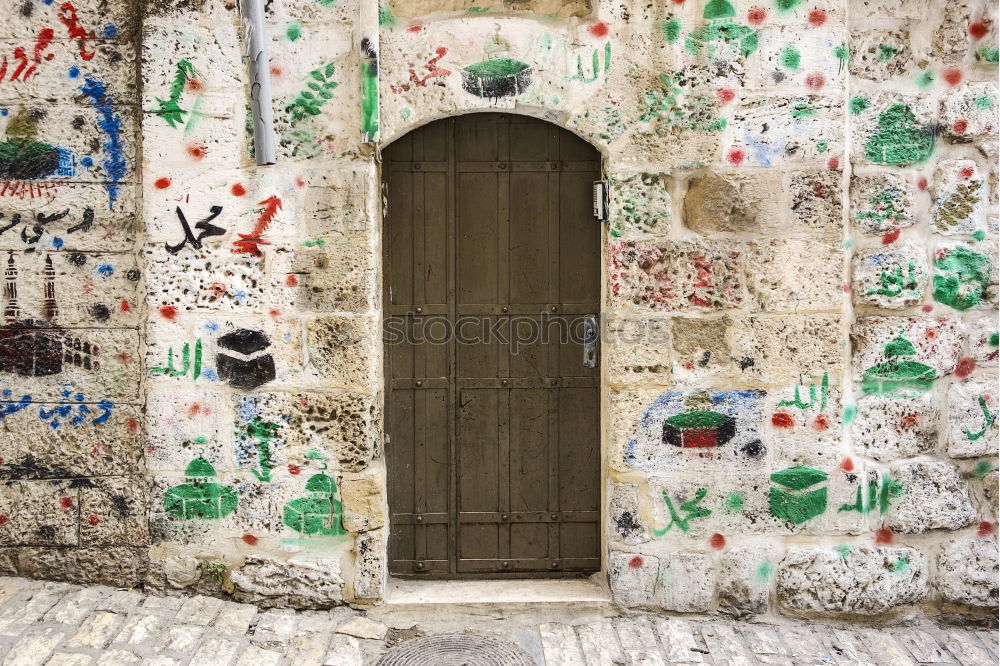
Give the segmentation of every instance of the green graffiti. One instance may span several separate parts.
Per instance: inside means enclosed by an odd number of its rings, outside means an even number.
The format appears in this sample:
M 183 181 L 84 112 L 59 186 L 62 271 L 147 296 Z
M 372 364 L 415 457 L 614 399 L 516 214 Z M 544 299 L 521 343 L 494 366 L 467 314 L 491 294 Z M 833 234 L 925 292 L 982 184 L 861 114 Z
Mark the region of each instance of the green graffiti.
M 854 96 L 849 103 L 849 111 L 853 114 L 858 115 L 870 106 L 870 101 L 864 96 Z
M 680 130 L 695 130 L 709 132 L 723 131 L 727 124 L 726 119 L 718 117 L 718 103 L 714 98 L 707 95 L 689 95 L 686 89 L 679 85 L 685 78 L 681 71 L 670 74 L 660 74 L 659 79 L 665 89 L 645 92 L 643 97 L 644 109 L 639 118 L 640 122 L 658 121 L 657 132 Z
M 337 88 L 340 84 L 331 80 L 335 70 L 335 66 L 332 62 L 323 67 L 310 71 L 308 76 L 312 79 L 307 81 L 306 88 L 299 93 L 292 103 L 286 106 L 285 110 L 290 113 L 289 122 L 293 126 L 306 118 L 320 114 L 320 108 L 330 99 L 334 97 L 333 90 Z
M 769 510 L 772 515 L 780 519 L 789 521 L 795 524 L 800 524 L 822 514 L 827 508 L 828 491 L 825 487 L 813 490 L 807 489 L 827 479 L 828 475 L 820 470 L 803 466 L 795 466 L 772 474 L 770 478 L 772 482 L 784 488 L 771 487 L 769 493 Z
M 1000 346 L 1000 332 L 993 332 L 990 336 L 987 343 L 991 346 L 996 347 Z
M 380 27 L 393 28 L 398 20 L 393 14 L 388 4 L 381 4 L 380 2 L 378 12 L 378 22 Z
M 975 477 L 981 479 L 993 471 L 993 464 L 987 460 L 982 460 L 977 463 L 973 473 Z
M 911 567 L 908 554 L 904 554 L 899 556 L 891 566 L 891 571 L 896 574 L 903 573 Z
M 845 44 L 841 44 L 833 48 L 833 53 L 838 61 L 838 71 L 842 71 L 848 60 L 850 54 L 849 47 Z
M 726 0 L 710 0 L 705 7 L 703 11 L 703 18 L 708 19 L 715 19 L 726 18 L 735 16 L 735 10 L 732 4 Z
M 813 408 L 816 404 L 817 396 L 817 386 L 813 383 L 809 383 L 809 402 L 802 401 L 800 391 L 801 385 L 797 384 L 794 390 L 794 398 L 791 400 L 782 400 L 777 403 L 777 407 L 793 406 L 804 410 Z M 829 380 L 828 373 L 824 372 L 819 387 L 820 411 L 822 412 L 826 410 L 829 391 Z
M 271 482 L 271 471 L 274 467 L 272 460 L 270 443 L 277 435 L 279 424 L 255 418 L 243 428 L 243 436 L 255 440 L 255 444 L 258 454 L 258 465 L 260 470 L 251 470 L 254 475 L 261 482 Z
M 933 276 L 933 299 L 960 311 L 966 310 L 983 302 L 989 285 L 992 264 L 988 256 L 977 253 L 964 247 L 956 247 L 943 251 L 939 251 L 933 266 L 942 273 Z
M 816 115 L 816 109 L 804 102 L 796 102 L 791 109 L 790 114 L 794 119 L 799 120 L 807 119 Z
M 803 0 L 775 0 L 775 5 L 780 12 L 784 13 L 789 12 L 795 9 Z
M 302 26 L 297 22 L 291 22 L 286 28 L 285 34 L 289 41 L 296 41 L 302 37 Z
M 878 62 L 885 62 L 891 59 L 900 52 L 900 48 L 890 45 L 883 44 L 878 46 L 878 52 L 876 58 Z
M 902 209 L 904 193 L 897 188 L 890 187 L 877 193 L 869 203 L 868 211 L 862 211 L 855 215 L 855 220 L 871 220 L 878 223 L 882 223 L 888 220 L 899 222 L 906 220 L 906 216 Z
M 172 128 L 176 128 L 178 124 L 184 122 L 183 116 L 188 113 L 180 107 L 180 99 L 183 93 L 187 81 L 192 80 L 197 76 L 191 63 L 185 59 L 181 59 L 177 65 L 175 74 L 170 89 L 168 99 L 155 98 L 159 104 L 159 108 L 153 109 L 152 113 L 164 119 Z
M 318 4 L 319 4 L 324 7 L 328 7 L 332 6 L 336 4 L 337 0 L 317 0 Z
M 765 560 L 757 567 L 755 575 L 758 581 L 762 582 L 767 580 L 770 578 L 772 571 L 772 565 L 770 561 Z
M 904 290 L 913 291 L 917 289 L 917 276 L 915 262 L 909 259 L 907 276 L 904 279 L 902 266 L 898 264 L 894 266 L 892 271 L 886 270 L 881 271 L 879 276 L 880 286 L 865 292 L 865 295 L 880 295 L 890 297 L 896 297 L 903 293 Z
M 977 57 L 988 63 L 995 64 L 1000 63 L 1000 48 L 994 47 L 982 47 L 976 51 Z
M 679 20 L 675 18 L 671 18 L 664 23 L 664 38 L 666 43 L 673 44 L 679 41 L 681 30 L 681 24 Z
M 202 342 L 200 338 L 196 340 L 194 348 L 194 361 L 192 369 L 190 347 L 189 343 L 184 343 L 181 352 L 181 361 L 182 365 L 180 369 L 174 368 L 174 354 L 173 347 L 168 347 L 168 357 L 166 366 L 156 366 L 150 369 L 149 374 L 153 376 L 164 374 L 174 377 L 185 376 L 190 369 L 192 374 L 192 379 L 196 380 L 201 376 L 202 354 Z
M 292 500 L 283 507 L 283 523 L 290 528 L 305 535 L 339 536 L 347 533 L 342 524 L 342 505 L 338 486 L 335 480 L 323 472 L 310 477 L 305 486 L 308 496 Z
M 978 110 L 987 111 L 993 108 L 995 101 L 993 98 L 987 95 L 986 95 L 976 97 L 973 102 L 974 107 Z
M 726 0 L 710 0 L 703 12 L 703 16 L 709 23 L 692 31 L 685 40 L 685 49 L 693 55 L 698 55 L 705 51 L 710 59 L 720 59 L 722 53 L 717 53 L 719 45 L 738 47 L 740 54 L 745 57 L 756 51 L 759 43 L 758 33 L 752 28 L 734 23 L 735 11 L 731 3 Z
M 789 44 L 785 46 L 780 55 L 780 65 L 786 69 L 796 70 L 800 67 L 801 57 L 800 53 L 794 45 Z
M 936 370 L 928 365 L 908 359 L 917 354 L 914 345 L 900 335 L 884 346 L 883 353 L 887 360 L 863 371 L 861 388 L 863 393 L 886 396 L 913 397 L 928 392 L 937 376 Z
M 844 544 L 840 544 L 836 546 L 835 545 L 834 550 L 842 560 L 846 560 L 852 551 L 851 545 Z
M 727 495 L 724 505 L 724 508 L 727 513 L 737 513 L 743 510 L 745 500 L 745 493 L 741 491 L 733 491 Z
M 983 413 L 985 424 L 982 430 L 977 433 L 973 433 L 968 430 L 963 430 L 964 435 L 971 441 L 975 441 L 981 438 L 987 431 L 997 418 L 998 413 L 990 413 L 985 397 L 982 395 L 978 395 L 978 403 Z
M 919 89 L 923 90 L 929 87 L 934 83 L 936 76 L 932 70 L 929 69 L 922 72 L 916 79 L 916 84 Z
M 842 420 L 845 425 L 849 425 L 853 422 L 856 417 L 857 413 L 857 409 L 855 405 L 849 404 L 844 407 L 843 411 Z
M 986 237 L 986 233 L 983 229 L 978 229 L 972 234 L 972 238 L 978 242 L 983 241 Z
M 186 483 L 170 488 L 164 498 L 164 508 L 167 513 L 175 517 L 185 519 L 217 519 L 227 516 L 236 510 L 238 502 L 238 495 L 235 489 L 216 483 L 213 479 L 217 476 L 213 466 L 202 456 L 191 461 L 187 467 L 185 474 Z
M 816 143 L 816 148 L 819 153 L 825 153 L 829 148 L 829 141 L 821 140 Z
M 854 511 L 866 515 L 878 506 L 879 515 L 883 515 L 888 511 L 890 499 L 902 495 L 904 491 L 902 485 L 895 481 L 888 478 L 888 474 L 882 473 L 881 484 L 877 478 L 868 478 L 867 497 L 863 495 L 861 483 L 857 488 L 855 502 L 842 504 L 837 512 Z
M 919 126 L 915 116 L 908 106 L 900 103 L 891 106 L 878 117 L 878 129 L 868 140 L 865 145 L 865 157 L 869 162 L 892 166 L 907 166 L 925 161 L 931 155 L 934 145 L 934 135 L 933 130 Z
M 588 83 L 595 81 L 599 78 L 601 72 L 600 51 L 595 48 L 592 53 L 591 62 L 592 76 L 587 76 L 584 72 L 582 61 L 582 56 L 578 54 L 577 63 L 577 73 L 567 79 Z M 603 52 L 604 58 L 604 78 L 606 80 L 610 71 L 611 57 L 611 44 L 609 40 L 605 44 Z
M 707 488 L 699 488 L 696 492 L 694 498 L 686 502 L 681 503 L 680 510 L 684 514 L 683 518 L 675 508 L 667 490 L 662 495 L 667 506 L 670 518 L 668 524 L 662 529 L 653 529 L 653 534 L 658 537 L 665 535 L 675 525 L 682 531 L 687 532 L 690 528 L 689 522 L 694 519 L 706 517 L 712 514 L 711 510 L 698 505 L 708 493 Z
M 360 84 L 361 88 L 361 102 L 362 118 L 361 123 L 362 141 L 366 143 L 376 141 L 379 130 L 378 64 L 377 54 L 369 41 L 366 37 L 362 42 L 361 78 Z
M 326 248 L 326 242 L 324 238 L 320 237 L 315 240 L 307 240 L 302 242 L 303 246 L 308 247 L 313 247 Z

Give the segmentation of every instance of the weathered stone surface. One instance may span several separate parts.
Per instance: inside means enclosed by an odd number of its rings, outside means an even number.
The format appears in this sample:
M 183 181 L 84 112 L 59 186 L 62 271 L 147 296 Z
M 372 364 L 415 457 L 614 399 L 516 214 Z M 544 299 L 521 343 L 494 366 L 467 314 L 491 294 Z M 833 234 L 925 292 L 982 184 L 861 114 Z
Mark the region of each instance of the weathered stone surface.
M 649 605 L 652 601 L 659 577 L 660 563 L 660 558 L 634 553 L 627 553 L 615 551 L 610 554 L 608 569 L 608 573 L 612 594 L 616 603 L 628 607 Z
M 913 225 L 916 218 L 913 185 L 903 177 L 890 173 L 869 174 L 867 171 L 852 177 L 850 188 L 851 217 L 855 225 L 868 235 L 879 235 Z
M 989 384 L 975 383 L 952 384 L 948 392 L 947 453 L 956 458 L 996 455 L 1000 424 L 997 419 L 997 405 L 998 399 L 996 383 Z
M 669 190 L 670 181 L 667 174 L 644 173 L 640 174 L 621 175 L 611 179 L 611 201 L 613 208 L 611 213 L 616 237 L 629 238 L 648 236 L 665 236 L 669 232 L 672 215 L 672 202 Z
M 853 266 L 852 292 L 856 303 L 891 309 L 910 307 L 922 301 L 928 281 L 927 249 L 923 247 L 910 243 L 897 243 L 886 249 L 872 249 L 859 251 L 854 257 Z
M 610 512 L 608 516 L 608 521 L 614 537 L 626 545 L 634 545 L 648 541 L 650 537 L 646 526 L 639 514 L 637 487 L 629 484 L 612 484 L 610 498 Z
M 143 580 L 148 566 L 148 557 L 145 547 L 114 547 L 60 548 L 21 548 L 18 557 L 18 571 L 24 576 L 89 584 L 100 584 L 124 587 L 138 586 Z
M 893 460 L 912 457 L 932 450 L 936 446 L 939 421 L 939 413 L 935 401 L 931 395 L 908 398 L 870 395 L 861 397 L 856 404 L 856 417 L 851 426 L 852 441 L 855 447 L 877 460 Z
M 934 202 L 931 212 L 931 225 L 935 232 L 946 235 L 969 235 L 984 226 L 984 217 L 987 198 L 987 186 L 983 171 L 974 160 L 942 160 L 935 169 L 932 190 Z
M 786 382 L 795 380 L 801 375 L 821 375 L 828 368 L 839 363 L 843 353 L 840 338 L 839 319 L 836 315 L 816 314 L 812 315 L 764 315 L 739 318 L 728 330 L 726 336 L 732 355 L 739 367 L 741 376 L 768 382 Z M 800 342 L 808 339 L 808 344 Z
M 309 561 L 291 559 L 285 560 L 263 557 L 248 558 L 244 565 L 229 575 L 234 588 L 233 595 L 238 601 L 268 606 L 288 606 L 308 608 L 326 608 L 342 603 L 343 595 L 342 590 L 344 583 L 338 561 L 329 559 Z
M 721 557 L 718 584 L 718 592 L 720 603 L 719 612 L 738 617 L 750 616 L 766 612 L 767 608 L 772 568 L 770 548 L 762 546 L 746 546 L 732 548 Z
M 343 525 L 349 532 L 363 532 L 380 528 L 385 522 L 384 511 L 385 501 L 383 479 L 372 476 L 364 476 L 359 478 L 343 478 L 341 485 L 341 498 L 344 509 Z
M 951 603 L 979 607 L 998 608 L 998 549 L 996 537 L 960 537 L 948 541 L 942 546 L 937 558 L 937 572 L 935 586 L 945 600 Z
M 386 556 L 387 548 L 385 530 L 376 530 L 358 535 L 355 542 L 355 559 L 354 594 L 356 599 L 365 599 L 378 600 L 383 598 L 387 575 L 386 562 Z
M 670 339 L 671 320 L 633 317 L 608 317 L 603 321 L 604 327 L 600 332 L 602 343 L 603 366 L 607 368 L 610 380 L 613 384 L 669 384 L 671 380 L 671 358 Z
M 998 98 L 996 85 L 988 82 L 972 83 L 957 86 L 941 98 L 940 118 L 943 130 L 950 140 L 964 143 L 988 138 L 995 135 L 997 131 L 996 111 Z
M 782 607 L 789 610 L 825 613 L 849 613 L 865 615 L 879 614 L 900 606 L 922 601 L 928 594 L 928 572 L 925 556 L 915 549 L 865 546 L 854 546 L 845 556 L 833 550 L 799 547 L 791 549 L 776 567 L 777 600 Z
M 760 310 L 770 313 L 791 312 L 805 312 L 836 309 L 842 297 L 842 270 L 839 259 L 842 254 L 841 244 L 838 240 L 806 239 L 776 239 L 765 242 L 748 243 L 745 258 L 748 288 Z M 824 262 L 818 264 L 814 258 L 818 255 L 825 257 Z
M 947 463 L 935 462 L 913 462 L 894 465 L 891 477 L 902 486 L 903 494 L 891 507 L 888 514 L 888 525 L 895 531 L 905 533 L 921 533 L 931 529 L 956 529 L 966 526 L 975 520 L 976 514 L 971 502 L 967 483 L 960 478 L 958 470 Z
M 660 559 L 660 568 L 656 594 L 657 603 L 665 610 L 680 612 L 707 612 L 712 606 L 715 584 L 715 568 L 711 558 L 704 553 L 672 553 L 669 557 Z
M 904 75 L 914 67 L 913 54 L 910 48 L 910 31 L 905 26 L 895 29 L 872 28 L 852 31 L 850 73 L 861 78 L 880 81 Z
M 852 359 L 855 379 L 862 380 L 862 392 L 871 394 L 918 395 L 927 391 L 927 385 L 907 383 L 908 375 L 901 375 L 890 367 L 883 372 L 874 369 L 892 361 L 912 361 L 931 368 L 933 373 L 923 368 L 920 377 L 931 381 L 953 372 L 962 354 L 965 335 L 964 327 L 958 320 L 944 318 L 860 317 L 851 328 L 851 339 L 854 351 Z M 867 378 L 864 373 L 874 370 Z
M 684 200 L 685 225 L 692 230 L 702 233 L 729 232 L 748 232 L 759 233 L 776 230 L 774 225 L 780 214 L 780 198 L 773 196 L 781 187 L 780 174 L 768 172 L 753 175 L 739 172 L 715 172 L 709 171 L 690 181 Z

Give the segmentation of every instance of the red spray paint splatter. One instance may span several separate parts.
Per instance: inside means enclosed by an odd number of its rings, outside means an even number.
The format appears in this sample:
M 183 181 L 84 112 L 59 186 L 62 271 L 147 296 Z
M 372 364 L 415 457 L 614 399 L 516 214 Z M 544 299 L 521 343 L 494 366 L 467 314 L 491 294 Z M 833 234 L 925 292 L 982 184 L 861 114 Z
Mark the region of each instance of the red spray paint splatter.
M 90 525 L 95 526 L 99 524 L 101 519 L 97 516 L 95 515 L 91 515 L 88 517 L 88 521 Z
M 901 230 L 897 228 L 890 231 L 883 235 L 881 241 L 882 245 L 888 245 L 894 242 L 900 238 Z
M 813 429 L 817 431 L 825 431 L 829 426 L 829 422 L 827 418 L 824 414 L 818 414 L 813 421 Z
M 135 432 L 139 429 L 139 424 L 137 420 L 133 418 L 129 418 L 126 423 L 127 429 L 131 432 Z
M 933 311 L 933 306 L 928 304 L 927 305 L 923 305 L 920 310 L 925 313 L 929 313 Z
M 289 473 L 293 475 L 299 475 L 301 472 L 301 466 L 294 464 L 289 464 L 288 467 Z
M 607 25 L 602 22 L 598 22 L 588 28 L 588 32 L 594 37 L 598 38 L 602 38 L 607 37 L 609 33 L 609 29 Z
M 820 90 L 825 84 L 825 76 L 819 72 L 814 72 L 807 75 L 805 79 L 805 84 L 808 89 L 813 90 Z
M 732 89 L 728 88 L 721 88 L 716 92 L 716 96 L 720 104 L 724 105 L 732 101 L 735 97 L 735 93 Z
M 130 303 L 126 300 L 122 300 L 120 304 L 119 308 L 121 312 L 129 312 L 131 308 L 131 307 Z
M 766 18 L 766 10 L 759 7 L 754 7 L 749 10 L 747 16 L 747 21 L 753 26 L 760 26 Z
M 973 177 L 975 173 L 974 169 L 970 167 L 964 167 L 960 172 L 961 177 L 967 180 Z
M 977 533 L 979 537 L 987 537 L 994 533 L 995 528 L 994 524 L 988 521 L 983 521 L 979 523 Z
M 958 364 L 955 371 L 955 375 L 960 378 L 968 377 L 975 369 L 976 365 L 975 361 L 971 358 L 966 357 L 961 359 Z
M 195 144 L 196 145 L 189 145 L 186 149 L 186 151 L 190 157 L 196 161 L 202 160 L 206 155 L 206 151 L 204 146 Z
M 918 189 L 922 191 L 926 190 L 928 182 L 926 177 L 921 176 L 918 179 L 916 184 Z
M 159 309 L 159 314 L 164 318 L 168 320 L 173 320 L 177 318 L 178 312 L 175 306 L 161 306 Z
M 231 190 L 231 194 L 234 196 L 241 197 L 245 195 L 247 190 L 245 188 L 242 184 L 238 183 L 232 186 Z
M 852 288 L 850 283 L 845 282 L 842 286 L 842 289 L 844 293 L 850 293 Z
M 952 67 L 946 69 L 943 73 L 942 77 L 950 86 L 954 86 L 960 83 L 963 77 L 962 72 L 957 68 Z
M 729 151 L 727 155 L 727 161 L 731 164 L 735 166 L 742 164 L 745 158 L 745 154 L 743 150 L 734 148 Z
M 5 524 L 9 521 L 9 517 L 5 514 L 0 514 L 0 525 L 4 525 Z
M 285 284 L 290 287 L 297 286 L 299 282 L 297 276 L 293 274 L 290 274 L 286 276 Z
M 726 540 L 724 536 L 718 533 L 715 533 L 710 537 L 709 542 L 710 547 L 716 550 L 722 550 L 726 545 Z
M 158 189 L 164 189 L 168 188 L 171 184 L 171 179 L 164 177 L 162 177 L 154 181 L 154 186 Z
M 265 206 L 253 229 L 251 234 L 237 234 L 241 238 L 232 244 L 236 247 L 231 251 L 235 254 L 246 254 L 257 257 L 263 256 L 259 246 L 270 244 L 262 239 L 262 235 L 267 229 L 282 206 L 281 199 L 273 195 L 257 204 Z
M 276 319 L 280 317 L 282 313 L 280 309 L 271 309 L 268 314 L 274 319 Z
M 989 27 L 983 22 L 974 22 L 968 26 L 968 34 L 975 40 L 979 40 L 986 36 Z
M 771 421 L 773 426 L 779 428 L 789 428 L 794 427 L 795 423 L 793 417 L 789 414 L 782 412 L 777 412 L 772 415 Z
M 895 533 L 887 526 L 876 531 L 875 540 L 877 544 L 886 545 L 893 544 L 895 541 Z
M 251 534 L 244 534 L 242 537 L 242 541 L 248 545 L 253 546 L 257 545 L 258 541 L 257 537 Z
M 839 168 L 839 159 L 835 157 L 831 157 L 827 163 L 828 168 L 835 170 Z
M 422 31 L 423 30 L 423 26 L 419 25 L 415 25 L 408 28 L 407 29 L 408 32 L 413 33 L 418 33 Z
M 644 562 L 643 558 L 640 556 L 636 556 L 631 558 L 629 562 L 629 568 L 638 568 L 642 566 Z
M 954 134 L 960 135 L 964 134 L 967 130 L 968 124 L 967 120 L 963 119 L 958 119 L 953 123 L 952 130 Z
M 73 499 L 69 497 L 62 497 L 60 501 L 60 506 L 64 509 L 70 509 L 73 505 Z
M 841 462 L 840 467 L 843 471 L 848 472 L 852 472 L 855 467 L 853 460 L 849 456 Z
M 827 14 L 825 10 L 819 9 L 812 9 L 808 15 L 808 23 L 814 27 L 820 27 L 827 21 Z
M 274 65 L 272 65 L 270 69 L 272 75 L 276 77 L 281 77 L 283 73 L 282 69 L 278 66 Z

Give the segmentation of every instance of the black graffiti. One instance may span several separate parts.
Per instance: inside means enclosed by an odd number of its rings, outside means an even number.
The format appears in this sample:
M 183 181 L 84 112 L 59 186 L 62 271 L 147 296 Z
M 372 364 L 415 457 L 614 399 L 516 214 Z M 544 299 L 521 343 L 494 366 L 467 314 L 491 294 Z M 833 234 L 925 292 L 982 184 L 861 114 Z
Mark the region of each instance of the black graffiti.
M 20 235 L 23 243 L 30 245 L 37 244 L 45 231 L 46 226 L 52 223 L 66 218 L 71 214 L 68 207 L 65 211 L 48 214 L 38 212 L 34 217 L 34 223 L 27 223 L 22 227 Z M 88 207 L 84 209 L 81 222 L 68 228 L 65 233 L 70 234 L 82 231 L 88 231 L 92 228 L 94 221 L 94 210 Z M 20 213 L 14 213 L 11 217 L 9 223 L 0 226 L 0 235 L 14 228 L 22 223 L 24 216 Z M 7 216 L 0 211 L 0 221 Z M 34 252 L 35 248 L 31 246 L 26 252 Z
M 272 355 L 263 352 L 270 346 L 270 341 L 263 332 L 246 329 L 240 329 L 219 337 L 217 345 L 223 350 L 216 353 L 216 367 L 219 377 L 235 388 L 247 390 L 256 388 L 275 379 L 275 365 Z
M 210 215 L 199 221 L 193 226 L 201 232 L 196 238 L 181 208 L 177 207 L 176 212 L 184 232 L 184 239 L 177 245 L 172 245 L 165 243 L 166 250 L 172 254 L 176 254 L 189 243 L 196 249 L 202 249 L 202 240 L 207 237 L 225 235 L 226 229 L 209 223 L 220 215 L 223 210 L 222 206 L 215 205 L 210 208 Z

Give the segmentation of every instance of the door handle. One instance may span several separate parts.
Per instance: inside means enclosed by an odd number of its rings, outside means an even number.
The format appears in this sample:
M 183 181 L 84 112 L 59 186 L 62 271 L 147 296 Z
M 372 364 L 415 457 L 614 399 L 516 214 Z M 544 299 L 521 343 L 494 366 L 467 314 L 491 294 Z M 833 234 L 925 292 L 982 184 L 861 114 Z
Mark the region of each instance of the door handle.
M 583 349 L 583 367 L 588 368 L 593 368 L 597 366 L 598 346 L 598 319 L 597 315 L 589 315 L 585 317 L 584 324 Z

